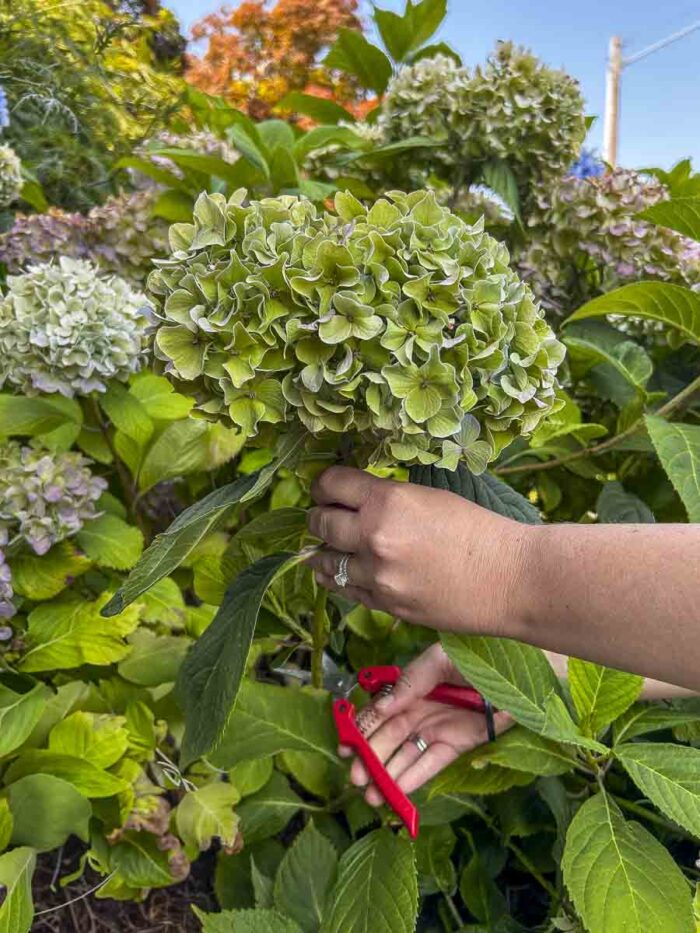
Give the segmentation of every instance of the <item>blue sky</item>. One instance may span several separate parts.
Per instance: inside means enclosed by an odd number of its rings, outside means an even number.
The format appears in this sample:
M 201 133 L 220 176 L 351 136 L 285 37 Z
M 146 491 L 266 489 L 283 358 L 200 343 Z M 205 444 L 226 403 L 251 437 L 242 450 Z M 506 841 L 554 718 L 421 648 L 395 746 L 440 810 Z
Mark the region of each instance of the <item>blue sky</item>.
M 549 64 L 563 67 L 580 80 L 590 113 L 601 116 L 591 132 L 590 145 L 601 147 L 607 42 L 612 34 L 621 35 L 626 53 L 631 54 L 700 18 L 700 0 L 520 0 L 449 0 L 448 18 L 439 35 L 457 49 L 467 64 L 482 61 L 497 39 L 511 39 L 530 47 Z M 629 68 L 623 75 L 620 162 L 633 168 L 656 164 L 667 168 L 679 159 L 689 155 L 700 170 L 700 30 Z M 186 30 L 198 18 L 220 5 L 214 0 L 165 0 L 165 4 L 178 14 Z M 403 10 L 404 0 L 381 0 L 378 5 L 388 9 Z

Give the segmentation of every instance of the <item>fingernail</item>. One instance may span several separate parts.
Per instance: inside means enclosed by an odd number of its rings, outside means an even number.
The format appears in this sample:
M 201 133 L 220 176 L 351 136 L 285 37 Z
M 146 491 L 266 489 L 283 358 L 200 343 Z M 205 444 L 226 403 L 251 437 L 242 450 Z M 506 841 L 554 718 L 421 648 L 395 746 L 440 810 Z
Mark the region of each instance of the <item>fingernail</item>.
M 376 709 L 382 713 L 389 709 L 396 699 L 394 694 L 391 693 L 385 696 L 384 696 L 377 701 L 375 705 Z

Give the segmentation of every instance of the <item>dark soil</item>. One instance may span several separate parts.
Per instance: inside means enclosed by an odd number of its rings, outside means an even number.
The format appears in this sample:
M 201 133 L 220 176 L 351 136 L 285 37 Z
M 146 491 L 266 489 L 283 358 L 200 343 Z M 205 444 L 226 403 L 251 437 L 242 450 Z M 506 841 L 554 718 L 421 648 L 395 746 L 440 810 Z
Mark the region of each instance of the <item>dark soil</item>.
M 200 933 L 201 925 L 191 910 L 192 904 L 206 911 L 214 911 L 218 909 L 211 885 L 214 865 L 213 860 L 205 855 L 193 864 L 190 876 L 185 882 L 165 889 L 153 890 L 143 903 L 126 902 L 97 898 L 93 892 L 72 903 L 67 903 L 84 895 L 103 880 L 98 874 L 88 868 L 83 877 L 64 888 L 53 882 L 57 867 L 56 852 L 39 857 L 33 884 L 33 890 L 36 912 L 32 933 L 117 933 L 171 931 L 182 933 Z M 75 870 L 80 852 L 71 851 L 62 854 L 58 877 Z

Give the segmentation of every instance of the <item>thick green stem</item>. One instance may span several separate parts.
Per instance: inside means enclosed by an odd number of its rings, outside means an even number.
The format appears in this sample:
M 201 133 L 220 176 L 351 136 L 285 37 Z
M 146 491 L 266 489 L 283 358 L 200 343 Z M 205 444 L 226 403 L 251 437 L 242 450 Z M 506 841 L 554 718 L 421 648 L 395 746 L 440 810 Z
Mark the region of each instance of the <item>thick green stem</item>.
M 319 586 L 317 590 L 314 608 L 312 631 L 312 644 L 311 667 L 312 683 L 314 687 L 322 688 L 323 684 L 323 654 L 326 643 L 326 618 L 327 590 Z

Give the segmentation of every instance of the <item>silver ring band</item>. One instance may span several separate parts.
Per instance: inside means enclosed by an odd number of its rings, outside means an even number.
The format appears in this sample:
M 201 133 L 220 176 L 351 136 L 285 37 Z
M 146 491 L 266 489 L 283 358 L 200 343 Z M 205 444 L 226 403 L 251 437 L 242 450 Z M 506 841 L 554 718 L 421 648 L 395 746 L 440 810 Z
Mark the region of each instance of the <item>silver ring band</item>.
M 334 580 L 337 586 L 344 588 L 349 584 L 348 567 L 348 563 L 350 558 L 350 554 L 342 554 L 339 560 L 337 572 L 334 577 Z
M 417 733 L 410 736 L 409 739 L 415 746 L 418 750 L 421 755 L 425 753 L 429 747 L 425 739 Z

